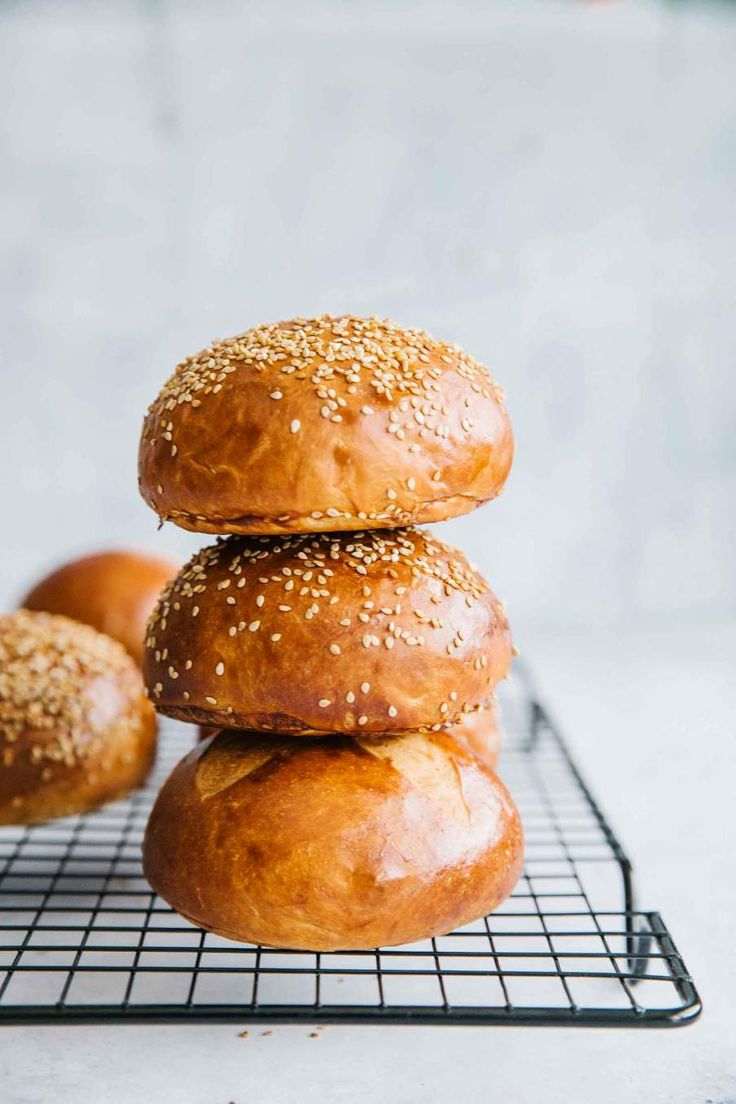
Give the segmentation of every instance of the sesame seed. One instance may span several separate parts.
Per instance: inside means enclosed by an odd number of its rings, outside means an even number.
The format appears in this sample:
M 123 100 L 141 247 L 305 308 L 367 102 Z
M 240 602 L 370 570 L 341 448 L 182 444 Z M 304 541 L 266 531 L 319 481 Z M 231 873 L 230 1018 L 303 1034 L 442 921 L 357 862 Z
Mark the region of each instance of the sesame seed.
M 255 620 L 248 624 L 248 630 L 251 632 L 255 632 L 259 629 L 261 624 L 260 620 Z
M 370 682 L 363 682 L 360 687 L 362 693 L 367 694 L 370 690 Z
M 319 700 L 318 704 L 320 708 L 327 708 L 332 704 L 330 699 L 323 698 Z
M 263 594 L 259 594 L 255 599 L 255 603 L 258 608 L 262 608 L 264 604 L 265 600 L 265 596 Z
M 216 675 L 220 676 L 224 675 L 224 670 L 225 670 L 223 662 L 219 662 L 215 669 Z
M 205 696 L 205 700 L 208 704 L 213 705 L 213 706 L 217 704 L 217 699 L 214 699 L 216 698 L 209 696 Z
M 361 715 L 358 719 L 358 725 L 362 726 L 366 724 L 368 721 L 368 717 L 365 715 Z
M 290 425 L 290 432 L 294 434 L 300 431 L 301 423 L 299 419 L 293 419 Z
M 397 716 L 397 712 L 396 706 L 390 705 L 387 711 L 389 716 L 393 718 Z
M 282 638 L 282 634 L 280 633 L 273 633 L 270 638 L 272 642 L 277 642 Z
M 283 399 L 283 394 L 280 390 L 276 390 L 270 393 L 271 399 L 278 400 Z
M 341 649 L 339 645 L 335 643 L 332 643 L 329 648 L 330 652 L 334 655 L 341 655 Z

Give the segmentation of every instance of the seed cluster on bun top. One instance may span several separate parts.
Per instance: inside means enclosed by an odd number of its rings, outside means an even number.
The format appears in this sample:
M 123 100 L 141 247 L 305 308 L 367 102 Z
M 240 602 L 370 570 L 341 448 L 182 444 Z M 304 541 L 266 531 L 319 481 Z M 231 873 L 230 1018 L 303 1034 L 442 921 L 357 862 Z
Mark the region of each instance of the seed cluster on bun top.
M 155 751 L 156 725 L 154 710 L 145 696 L 140 670 L 121 645 L 90 627 L 58 615 L 22 610 L 0 617 L 0 824 L 31 823 L 87 811 L 123 795 L 142 782 L 151 767 Z
M 420 438 L 428 435 L 445 436 L 447 432 L 442 423 L 441 385 L 443 369 L 431 362 L 437 356 L 446 368 L 465 378 L 473 392 L 502 401 L 503 391 L 491 378 L 487 369 L 458 346 L 439 341 L 421 329 L 403 327 L 388 319 L 323 315 L 316 318 L 298 317 L 288 322 L 263 324 L 233 337 L 216 342 L 182 362 L 164 386 L 152 409 L 173 411 L 178 404 L 201 406 L 208 395 L 220 392 L 229 375 L 248 367 L 261 371 L 276 367 L 283 378 L 282 387 L 271 391 L 270 398 L 278 403 L 291 385 L 290 377 L 309 378 L 313 400 L 321 416 L 336 424 L 341 422 L 345 411 L 359 412 L 364 416 L 374 415 L 374 409 L 350 401 L 366 382 L 376 395 L 391 399 L 408 395 L 412 411 L 420 411 L 422 401 L 431 404 L 415 426 L 396 418 L 394 431 L 402 441 L 406 429 Z M 291 433 L 299 433 L 301 422 L 294 418 L 289 425 Z M 337 383 L 345 384 L 339 395 L 335 389 Z M 172 452 L 176 455 L 176 442 L 171 440 Z
M 390 527 L 442 519 L 463 513 L 500 493 L 511 463 L 514 443 L 501 392 L 486 368 L 458 347 L 385 319 L 325 315 L 263 325 L 213 344 L 180 364 L 149 409 L 142 432 L 139 459 L 141 493 L 158 515 L 191 530 L 215 533 L 269 533 Z
M 26 733 L 45 734 L 46 739 L 35 741 L 29 752 L 33 761 L 48 760 L 72 765 L 88 756 L 96 733 L 104 734 L 110 722 L 105 709 L 90 709 L 89 695 L 97 680 L 119 680 L 127 692 L 140 697 L 142 688 L 137 670 L 121 645 L 91 628 L 61 616 L 21 610 L 9 615 L 0 616 L 0 732 L 5 746 L 4 755 L 6 763 L 14 745 Z

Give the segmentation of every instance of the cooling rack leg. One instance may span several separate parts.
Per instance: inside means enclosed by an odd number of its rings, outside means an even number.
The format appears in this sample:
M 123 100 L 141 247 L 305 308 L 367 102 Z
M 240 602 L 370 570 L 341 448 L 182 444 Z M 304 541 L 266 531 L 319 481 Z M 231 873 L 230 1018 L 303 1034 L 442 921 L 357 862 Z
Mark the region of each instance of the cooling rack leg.
M 529 722 L 526 736 L 524 742 L 524 750 L 527 754 L 532 751 L 539 741 L 541 727 L 546 723 L 546 717 L 542 708 L 534 698 L 529 701 Z
M 647 968 L 647 957 L 651 947 L 652 939 L 651 933 L 647 931 L 635 931 L 633 926 L 639 922 L 635 915 L 635 899 L 633 883 L 633 874 L 630 861 L 626 858 L 619 858 L 619 863 L 622 873 L 627 930 L 626 941 L 626 950 L 630 972 L 634 975 L 633 981 L 644 978 Z

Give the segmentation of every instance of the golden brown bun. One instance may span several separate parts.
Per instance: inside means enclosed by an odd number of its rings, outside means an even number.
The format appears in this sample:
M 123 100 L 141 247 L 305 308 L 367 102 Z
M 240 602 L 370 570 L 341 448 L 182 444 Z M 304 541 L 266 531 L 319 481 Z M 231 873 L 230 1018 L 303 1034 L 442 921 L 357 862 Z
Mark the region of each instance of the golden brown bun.
M 191 922 L 225 937 L 246 942 L 319 951 L 359 949 L 410 942 L 447 932 L 489 912 L 505 900 L 520 876 L 523 853 L 522 829 L 516 808 L 501 782 L 447 732 L 376 739 L 335 736 L 309 741 L 224 731 L 194 749 L 175 769 L 161 790 L 150 817 L 143 845 L 144 871 L 154 890 Z
M 231 727 L 305 735 L 339 732 L 379 733 L 415 730 L 450 724 L 489 701 L 494 686 L 507 672 L 513 651 L 504 607 L 462 555 L 420 529 L 272 537 L 228 538 L 200 551 L 163 593 L 149 624 L 143 674 L 157 710 L 179 719 L 216 727 Z
M 507 477 L 513 454 L 513 437 L 502 394 L 485 368 L 456 346 L 437 341 L 424 332 L 374 318 L 324 316 L 264 325 L 210 346 L 180 364 L 146 414 L 139 452 L 139 484 L 142 496 L 161 518 L 196 532 L 253 534 L 381 528 L 439 521 L 465 513 L 499 494 Z
M 464 716 L 460 722 L 449 730 L 451 734 L 459 740 L 487 767 L 492 770 L 496 770 L 501 748 L 501 732 L 494 707 L 490 706 Z
M 29 823 L 83 812 L 118 798 L 142 782 L 150 770 L 155 753 L 156 727 L 154 711 L 144 695 L 140 672 L 121 645 L 91 628 L 63 617 L 22 610 L 0 618 L 0 824 Z
M 176 573 L 179 565 L 168 559 L 146 554 L 120 551 L 110 551 L 87 556 L 65 564 L 40 581 L 28 594 L 21 604 L 24 608 L 60 614 L 89 625 L 119 641 L 140 665 L 142 661 L 146 623 L 162 589 Z

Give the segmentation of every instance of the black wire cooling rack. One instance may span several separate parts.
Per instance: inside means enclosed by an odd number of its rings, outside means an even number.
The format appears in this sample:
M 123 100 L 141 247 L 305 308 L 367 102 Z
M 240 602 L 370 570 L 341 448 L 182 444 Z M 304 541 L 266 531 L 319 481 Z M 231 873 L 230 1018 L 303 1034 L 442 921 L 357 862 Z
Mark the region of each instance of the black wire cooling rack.
M 449 935 L 408 946 L 344 953 L 303 953 L 236 944 L 193 928 L 151 891 L 140 870 L 140 844 L 151 802 L 164 776 L 193 743 L 193 728 L 172 722 L 163 724 L 159 768 L 147 789 L 96 813 L 28 828 L 0 828 L 0 1022 L 269 1021 L 663 1026 L 689 1023 L 701 1012 L 697 991 L 659 913 L 635 910 L 631 865 L 576 768 L 565 745 L 525 679 L 517 677 L 504 692 L 501 702 L 505 741 L 500 770 L 520 808 L 526 834 L 526 867 L 515 893 L 498 911 Z

